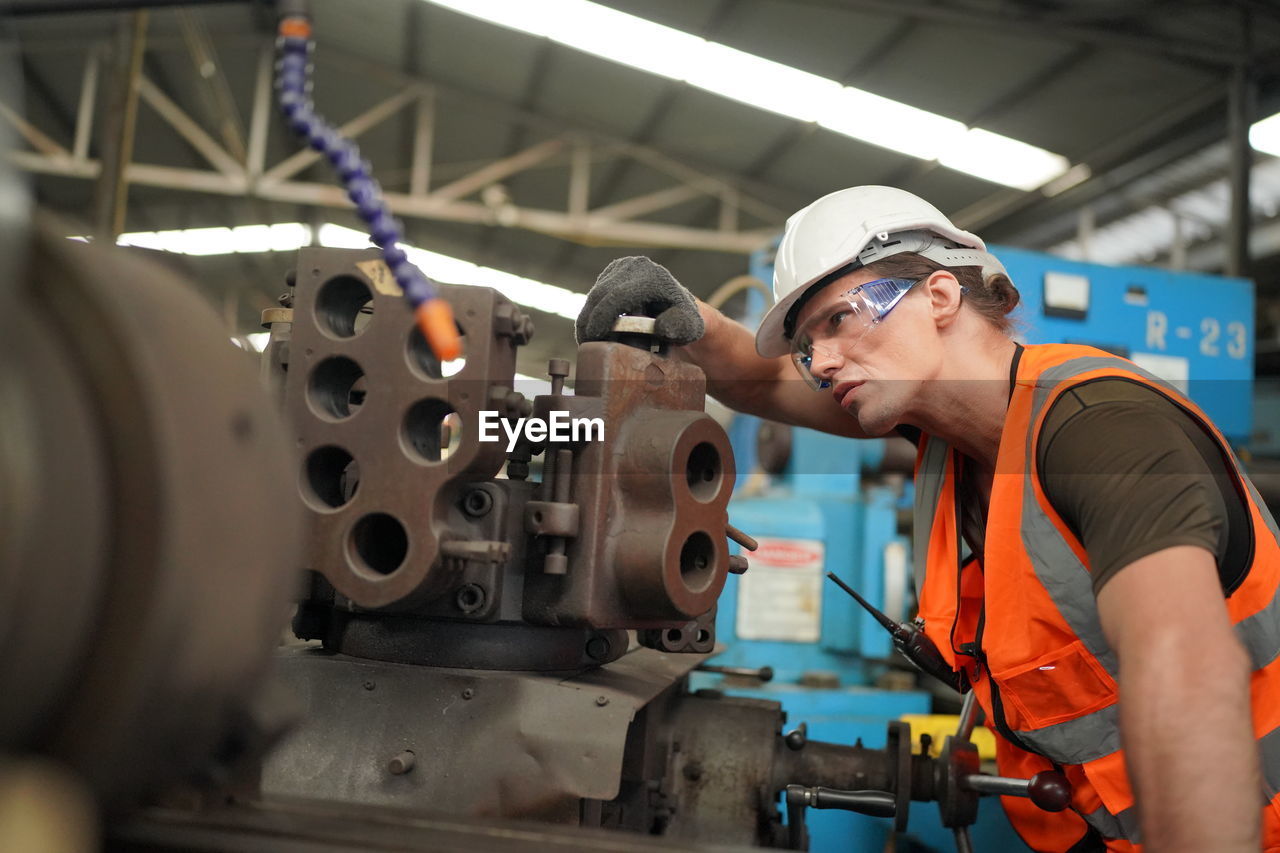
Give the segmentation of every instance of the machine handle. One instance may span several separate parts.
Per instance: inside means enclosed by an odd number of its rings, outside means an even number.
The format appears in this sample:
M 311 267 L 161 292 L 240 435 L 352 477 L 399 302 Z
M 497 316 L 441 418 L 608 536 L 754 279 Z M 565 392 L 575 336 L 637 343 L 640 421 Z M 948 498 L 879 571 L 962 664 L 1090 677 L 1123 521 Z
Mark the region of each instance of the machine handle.
M 1072 794 L 1072 786 L 1064 774 L 1056 769 L 1038 773 L 1029 779 L 1022 779 L 975 774 L 964 777 L 961 781 L 961 786 L 980 794 L 1027 797 L 1042 810 L 1050 812 L 1061 812 L 1069 806 Z
M 808 788 L 795 784 L 786 786 L 787 805 L 821 809 L 836 809 L 856 812 L 877 817 L 893 817 L 896 813 L 896 797 L 888 792 L 870 790 L 852 791 L 820 787 Z

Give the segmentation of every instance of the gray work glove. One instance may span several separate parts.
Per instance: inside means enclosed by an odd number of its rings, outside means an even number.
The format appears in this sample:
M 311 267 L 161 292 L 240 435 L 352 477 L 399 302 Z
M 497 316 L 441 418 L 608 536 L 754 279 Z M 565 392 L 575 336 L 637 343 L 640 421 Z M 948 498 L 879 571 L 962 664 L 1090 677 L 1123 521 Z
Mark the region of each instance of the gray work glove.
M 655 318 L 655 335 L 677 345 L 692 343 L 704 335 L 705 327 L 692 294 L 674 278 L 667 269 L 646 257 L 634 256 L 616 259 L 607 265 L 590 291 L 576 322 L 577 343 L 610 339 L 615 322 L 620 315 L 641 315 Z

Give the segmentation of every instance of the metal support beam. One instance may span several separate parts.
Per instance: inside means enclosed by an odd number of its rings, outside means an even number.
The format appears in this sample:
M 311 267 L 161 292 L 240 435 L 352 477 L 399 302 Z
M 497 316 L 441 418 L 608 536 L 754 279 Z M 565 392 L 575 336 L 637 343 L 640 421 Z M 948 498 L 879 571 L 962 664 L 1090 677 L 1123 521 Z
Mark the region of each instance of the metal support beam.
M 81 89 L 76 118 L 72 155 L 77 161 L 83 161 L 88 158 L 98 83 L 99 51 L 95 46 L 88 51 L 81 83 Z
M 428 88 L 421 94 L 416 106 L 410 177 L 410 194 L 414 196 L 426 196 L 429 191 L 433 157 L 436 95 L 434 88 Z
M 376 105 L 338 128 L 341 134 L 349 138 L 355 138 L 388 118 L 422 95 L 422 86 L 412 85 Z M 321 159 L 321 154 L 309 149 L 297 153 L 273 167 L 262 175 L 261 183 L 276 183 L 296 175 Z
M 748 255 L 777 234 L 775 228 L 727 233 L 710 232 L 703 229 L 644 222 L 606 219 L 593 213 L 575 218 L 564 212 L 511 206 L 509 227 L 522 228 L 572 241 L 600 245 L 647 246 L 718 251 Z M 134 163 L 127 167 L 127 182 L 134 184 L 236 197 L 248 191 L 254 197 L 270 201 L 349 210 L 352 206 L 341 187 L 307 182 L 279 182 L 248 188 L 232 184 L 221 173 Z M 434 195 L 423 197 L 388 192 L 383 194 L 393 212 L 402 217 L 492 225 L 493 211 L 480 202 L 442 200 Z M 66 157 L 56 159 L 28 152 L 12 152 L 9 159 L 20 168 L 42 174 L 91 179 L 99 175 L 102 167 L 95 160 L 80 164 Z
M 1001 7 L 984 12 L 969 5 L 938 3 L 931 0 L 793 0 L 822 8 L 871 12 L 889 15 L 896 19 L 906 17 L 975 29 L 1061 39 L 1066 41 L 1114 48 L 1156 56 L 1209 69 L 1224 70 L 1230 63 L 1231 50 L 1229 46 L 1169 37 L 1159 37 L 1132 33 L 1116 28 L 1110 29 L 1080 25 L 1045 15 L 1034 17 Z
M 581 216 L 586 213 L 589 202 L 591 175 L 591 149 L 590 142 L 586 140 L 575 140 L 572 152 L 568 199 L 568 209 L 571 216 Z
M 661 190 L 595 209 L 590 212 L 593 217 L 615 221 L 623 221 L 671 207 L 706 194 L 691 186 L 684 185 Z
M 41 131 L 20 115 L 14 110 L 4 104 L 0 104 L 0 116 L 7 120 L 32 147 L 46 156 L 61 157 L 71 156 L 63 146 Z
M 108 103 L 103 122 L 101 167 L 95 192 L 94 215 L 95 234 L 102 241 L 112 243 L 123 230 L 127 206 L 127 169 L 132 157 L 137 110 L 138 90 L 145 46 L 148 11 L 137 11 L 120 20 L 114 46 L 114 55 Z
M 192 119 L 145 76 L 140 76 L 137 86 L 138 94 L 186 141 L 213 167 L 232 180 L 244 181 L 244 169 L 237 160 L 220 146 Z
M 440 188 L 429 195 L 428 199 L 433 202 L 441 202 L 458 200 L 482 188 L 552 157 L 561 152 L 566 144 L 565 139 L 552 139 L 537 144 L 514 155 L 502 158 L 479 169 Z
M 239 163 L 244 163 L 247 158 L 243 127 L 232 93 L 222 66 L 218 59 L 216 49 L 197 9 L 179 9 L 177 14 L 183 37 L 198 77 L 203 83 L 200 90 L 212 119 L 216 122 L 225 150 Z
M 255 181 L 262 176 L 265 166 L 265 157 L 271 116 L 272 80 L 274 61 L 274 47 L 265 43 L 260 50 L 255 83 L 254 98 L 250 123 L 246 164 L 247 173 L 251 181 Z
M 1234 69 L 1231 79 L 1228 102 L 1228 126 L 1230 205 L 1230 214 L 1227 232 L 1227 253 L 1226 274 L 1230 276 L 1248 276 L 1250 266 L 1249 237 L 1252 215 L 1250 201 L 1250 175 L 1252 163 L 1252 151 L 1249 141 L 1249 131 L 1255 111 L 1255 89 L 1249 67 L 1243 62 Z

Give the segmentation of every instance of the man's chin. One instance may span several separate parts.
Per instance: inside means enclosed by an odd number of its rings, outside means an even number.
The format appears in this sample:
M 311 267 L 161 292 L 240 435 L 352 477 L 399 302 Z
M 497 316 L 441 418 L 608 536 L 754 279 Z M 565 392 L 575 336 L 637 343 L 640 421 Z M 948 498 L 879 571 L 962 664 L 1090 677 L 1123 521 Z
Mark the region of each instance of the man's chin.
M 862 431 L 869 437 L 880 437 L 890 434 L 898 426 L 898 419 L 885 413 L 877 413 L 859 409 L 856 405 L 851 405 L 847 411 L 853 417 L 857 420 Z

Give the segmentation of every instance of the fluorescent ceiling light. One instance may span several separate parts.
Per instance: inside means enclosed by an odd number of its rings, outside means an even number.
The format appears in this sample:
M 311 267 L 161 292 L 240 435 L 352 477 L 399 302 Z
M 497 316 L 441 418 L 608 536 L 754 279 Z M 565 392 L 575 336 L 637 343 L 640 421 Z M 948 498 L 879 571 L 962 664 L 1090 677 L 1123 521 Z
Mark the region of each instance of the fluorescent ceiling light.
M 429 279 L 491 287 L 516 303 L 575 320 L 587 298 L 585 294 L 419 248 L 406 244 L 400 244 L 410 259 Z M 370 245 L 368 236 L 358 230 L 328 223 L 319 229 L 318 236 L 322 246 L 349 248 L 366 248 Z
M 254 225 L 231 228 L 221 227 L 149 232 L 135 232 L 123 234 L 117 239 L 117 245 L 144 248 L 190 255 L 213 255 L 237 253 L 254 253 L 268 251 L 293 251 L 310 244 L 310 228 L 298 222 L 272 225 Z
M 1280 158 L 1280 112 L 1251 125 L 1249 139 L 1252 147 L 1257 150 Z
M 978 128 L 972 128 L 959 139 L 950 141 L 938 158 L 942 164 L 973 175 L 1028 191 L 1035 189 L 1067 172 L 1067 161 L 1060 156 L 1034 146 Z
M 721 96 L 805 122 L 815 122 L 832 131 L 914 157 L 934 161 L 987 180 L 1022 189 L 1034 189 L 1067 171 L 1071 163 L 1055 153 L 988 131 L 966 128 L 963 123 L 828 79 L 585 0 L 429 0 L 433 3 L 495 24 L 545 38 L 621 64 L 689 84 Z
M 116 244 L 196 256 L 277 251 L 293 251 L 311 244 L 311 227 L 301 223 L 282 223 L 271 225 L 250 225 L 233 228 L 205 228 L 151 232 L 133 232 L 120 235 Z M 585 302 L 585 294 L 401 243 L 407 255 L 431 280 L 491 287 L 518 304 L 575 320 Z M 357 229 L 326 222 L 316 229 L 316 242 L 323 247 L 361 249 L 371 247 L 368 235 Z

